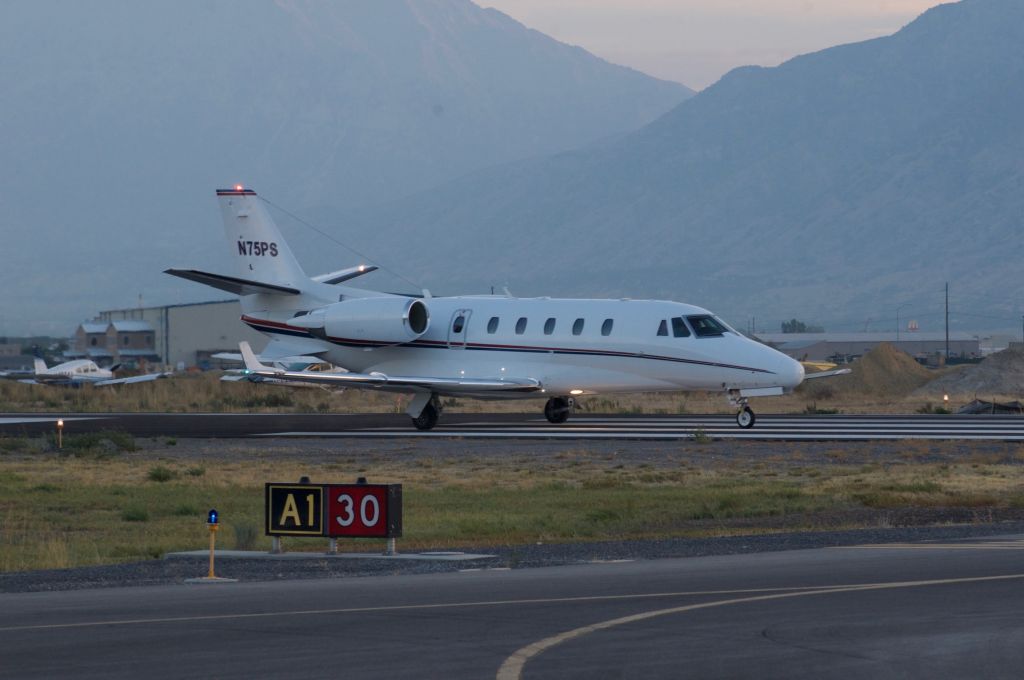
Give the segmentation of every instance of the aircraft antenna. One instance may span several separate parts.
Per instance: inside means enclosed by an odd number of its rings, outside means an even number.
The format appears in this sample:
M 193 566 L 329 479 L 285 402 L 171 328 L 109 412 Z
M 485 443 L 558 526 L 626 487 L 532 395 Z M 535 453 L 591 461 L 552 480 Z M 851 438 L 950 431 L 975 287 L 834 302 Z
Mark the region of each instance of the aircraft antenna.
M 292 219 L 351 252 L 370 263 L 376 265 L 381 269 L 390 273 L 410 285 L 417 290 L 423 290 L 424 287 L 412 281 L 395 270 L 388 267 L 382 264 L 377 260 L 366 255 L 354 248 L 340 241 L 330 234 L 322 230 L 288 210 L 274 203 L 262 195 L 258 196 L 263 202 L 288 216 Z

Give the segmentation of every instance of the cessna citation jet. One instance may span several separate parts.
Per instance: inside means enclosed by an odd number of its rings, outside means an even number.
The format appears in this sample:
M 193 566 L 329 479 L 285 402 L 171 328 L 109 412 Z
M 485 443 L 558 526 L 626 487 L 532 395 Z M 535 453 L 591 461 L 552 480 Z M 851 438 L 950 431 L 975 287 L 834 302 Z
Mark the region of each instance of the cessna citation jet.
M 709 311 L 693 305 L 664 301 L 531 298 L 499 296 L 413 297 L 354 288 L 345 283 L 377 267 L 356 267 L 314 277 L 306 276 L 255 191 L 240 187 L 216 191 L 235 272 L 232 276 L 192 270 L 168 269 L 166 273 L 240 295 L 243 322 L 272 338 L 258 358 L 244 341 L 239 347 L 249 373 L 257 378 L 375 389 L 414 394 L 407 411 L 417 429 L 429 430 L 438 422 L 442 396 L 500 399 L 548 397 L 543 413 L 552 424 L 566 422 L 579 395 L 660 391 L 721 391 L 738 410 L 737 423 L 741 428 L 753 427 L 756 417 L 748 405 L 748 397 L 782 395 L 806 379 L 802 365 L 778 351 L 741 335 Z M 348 371 L 337 373 L 285 370 L 261 362 L 292 355 L 317 356 Z

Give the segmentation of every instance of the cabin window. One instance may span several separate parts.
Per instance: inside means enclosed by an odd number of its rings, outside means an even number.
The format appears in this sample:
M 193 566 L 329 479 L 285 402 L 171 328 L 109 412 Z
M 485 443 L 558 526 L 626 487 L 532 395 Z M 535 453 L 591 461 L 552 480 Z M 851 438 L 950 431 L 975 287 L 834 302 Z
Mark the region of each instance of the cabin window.
M 668 336 L 668 330 L 667 321 L 663 319 L 660 322 L 657 333 L 658 336 Z
M 690 337 L 691 333 L 684 320 L 682 317 L 674 317 L 671 319 L 673 334 L 673 336 L 677 338 L 682 337 Z
M 515 332 L 518 336 L 524 334 L 527 326 L 527 317 L 520 317 L 517 322 L 515 328 Z
M 549 335 L 553 334 L 556 324 L 556 319 L 552 317 L 547 319 L 544 326 L 544 334 Z
M 614 322 L 613 319 L 606 319 L 602 325 L 601 332 L 602 336 L 609 336 L 612 331 Z
M 574 321 L 572 331 L 573 335 L 577 336 L 581 334 L 584 328 L 584 318 L 579 318 Z
M 458 315 L 454 321 L 452 330 L 454 334 L 459 334 L 463 332 L 465 321 L 465 317 L 462 315 Z
M 723 336 L 727 329 L 719 322 L 710 315 L 696 315 L 694 316 L 688 316 L 687 319 L 694 330 L 694 334 L 698 337 L 718 337 Z
M 493 334 L 497 331 L 499 324 L 499 317 L 495 316 L 490 318 L 487 327 L 487 331 L 489 334 Z

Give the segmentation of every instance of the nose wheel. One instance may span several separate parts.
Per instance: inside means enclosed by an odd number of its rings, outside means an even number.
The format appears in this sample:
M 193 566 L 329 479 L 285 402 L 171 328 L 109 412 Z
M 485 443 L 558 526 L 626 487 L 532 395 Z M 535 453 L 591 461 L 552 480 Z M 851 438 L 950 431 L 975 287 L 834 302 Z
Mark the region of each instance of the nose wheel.
M 562 397 L 553 397 L 548 400 L 544 408 L 544 414 L 548 421 L 554 424 L 559 424 L 567 421 L 573 409 L 574 401 L 572 398 Z
M 741 395 L 739 390 L 732 389 L 727 391 L 727 397 L 730 405 L 738 408 L 736 419 L 737 425 L 743 429 L 748 429 L 753 427 L 756 421 L 755 414 L 749 406 L 747 398 Z
M 737 413 L 736 420 L 738 426 L 743 429 L 747 429 L 752 428 L 756 421 L 755 413 L 747 406 L 745 406 Z

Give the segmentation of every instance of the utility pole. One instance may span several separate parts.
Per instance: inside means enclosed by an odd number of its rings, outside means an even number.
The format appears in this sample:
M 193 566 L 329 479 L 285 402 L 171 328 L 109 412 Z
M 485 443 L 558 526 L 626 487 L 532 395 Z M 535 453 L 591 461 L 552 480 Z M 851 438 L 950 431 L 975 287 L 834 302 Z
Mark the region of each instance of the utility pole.
M 946 281 L 945 288 L 945 356 L 948 363 L 950 351 L 949 346 L 949 285 Z

